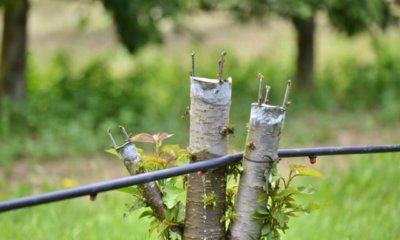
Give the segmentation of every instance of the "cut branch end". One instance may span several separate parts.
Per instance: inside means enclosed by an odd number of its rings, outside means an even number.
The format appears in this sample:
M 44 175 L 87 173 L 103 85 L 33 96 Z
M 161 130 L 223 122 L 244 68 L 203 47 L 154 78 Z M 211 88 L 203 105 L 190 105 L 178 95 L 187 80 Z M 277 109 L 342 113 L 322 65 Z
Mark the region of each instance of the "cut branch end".
M 290 104 L 290 102 L 288 100 L 289 95 L 291 86 L 291 80 L 288 80 L 287 83 L 286 89 L 282 105 L 283 108 L 284 106 L 284 108 L 289 106 Z
M 259 107 L 262 103 L 262 89 L 264 78 L 264 77 L 260 72 L 258 76 L 259 78 L 259 86 L 258 97 L 258 101 Z
M 270 100 L 269 99 L 269 95 L 271 87 L 272 86 L 266 85 L 265 89 L 266 87 L 266 90 L 264 102 L 265 104 L 269 104 Z
M 114 138 L 113 138 L 110 127 L 107 131 L 108 134 L 110 138 L 114 148 L 117 148 L 117 145 Z
M 191 76 L 195 76 L 195 52 L 192 52 L 191 58 L 192 62 L 192 65 Z
M 226 56 L 226 52 L 222 52 L 221 54 L 221 58 L 218 62 L 219 68 L 218 75 L 218 79 L 220 83 L 221 84 L 222 84 L 223 76 L 223 74 L 224 60 L 225 62 L 224 57 Z
M 130 137 L 125 128 L 121 125 L 119 127 L 126 138 L 128 140 L 126 141 L 130 141 Z

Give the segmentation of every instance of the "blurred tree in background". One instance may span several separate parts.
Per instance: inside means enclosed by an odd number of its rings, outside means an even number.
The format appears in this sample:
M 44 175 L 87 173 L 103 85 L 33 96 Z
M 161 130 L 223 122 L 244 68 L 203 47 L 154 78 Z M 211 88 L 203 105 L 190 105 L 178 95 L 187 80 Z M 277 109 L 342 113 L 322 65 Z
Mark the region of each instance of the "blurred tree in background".
M 277 1 L 269 0 L 242 1 L 234 0 L 217 2 L 206 0 L 189 3 L 178 0 L 169 1 L 153 0 L 149 1 L 131 0 L 100 0 L 112 17 L 120 40 L 130 53 L 134 53 L 141 47 L 152 42 L 162 42 L 162 35 L 159 22 L 164 19 L 169 19 L 179 26 L 179 16 L 188 15 L 195 8 L 206 11 L 219 10 L 227 10 L 233 13 L 239 21 L 257 20 L 261 22 L 272 14 L 277 14 L 289 20 L 293 25 L 297 34 L 296 46 L 297 52 L 295 77 L 300 88 L 311 89 L 314 85 L 314 60 L 315 18 L 318 11 L 326 12 L 333 26 L 349 35 L 353 35 L 366 30 L 371 31 L 376 28 L 383 29 L 389 24 L 392 16 L 391 6 L 400 2 L 396 0 L 395 2 L 379 0 L 345 1 L 337 0 L 300 0 Z M 12 1 L 8 0 L 1 0 L 0 4 L 4 9 L 4 21 L 0 75 L 0 95 L 7 95 L 15 100 L 23 100 L 26 94 L 26 82 L 25 71 L 27 32 L 29 1 L 25 0 Z
M 138 0 L 101 0 L 104 6 L 112 16 L 120 40 L 130 53 L 133 53 L 146 44 L 153 42 L 162 42 L 162 35 L 159 28 L 159 23 L 162 19 L 167 18 L 177 19 L 176 17 L 178 13 L 184 12 L 183 2 L 176 0 L 167 1 L 157 0 L 144 1 Z
M 207 10 L 224 9 L 232 12 L 238 20 L 242 21 L 257 20 L 261 22 L 272 14 L 277 14 L 282 17 L 288 19 L 293 25 L 296 31 L 297 37 L 296 43 L 297 53 L 295 78 L 300 88 L 307 89 L 313 88 L 314 84 L 314 65 L 315 46 L 314 42 L 315 36 L 315 18 L 318 11 L 328 12 L 330 23 L 339 30 L 351 35 L 367 30 L 371 30 L 375 27 L 383 29 L 387 26 L 392 15 L 391 6 L 394 2 L 379 0 L 363 0 L 359 1 L 341 0 L 277 0 L 263 0 L 247 1 L 233 0 L 216 3 L 212 1 L 205 0 L 201 0 L 203 9 Z
M 0 96 L 4 94 L 17 101 L 20 101 L 24 99 L 26 94 L 26 76 L 25 71 L 26 59 L 27 29 L 29 5 L 29 0 L 19 0 L 15 1 L 11 0 L 1 0 L 0 4 L 3 8 L 3 34 L 1 54 L 0 77 Z

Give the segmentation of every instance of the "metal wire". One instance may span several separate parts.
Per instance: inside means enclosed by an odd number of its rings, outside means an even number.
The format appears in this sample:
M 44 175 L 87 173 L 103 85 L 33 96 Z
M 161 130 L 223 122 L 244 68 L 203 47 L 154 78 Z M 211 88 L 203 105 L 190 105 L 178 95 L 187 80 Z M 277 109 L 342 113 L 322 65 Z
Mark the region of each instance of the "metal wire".
M 201 170 L 204 171 L 210 168 L 214 168 L 237 163 L 242 159 L 244 153 L 240 152 L 235 154 L 227 155 L 221 157 L 172 168 L 151 172 L 141 174 L 93 184 L 44 194 L 16 199 L 0 202 L 0 212 L 2 212 L 39 205 L 88 195 L 93 198 L 99 193 L 153 181 L 168 178 Z M 376 145 L 374 146 L 361 146 L 339 147 L 306 148 L 290 149 L 282 149 L 277 151 L 280 158 L 304 157 L 315 156 L 354 154 L 365 154 L 391 152 L 400 152 L 400 145 Z

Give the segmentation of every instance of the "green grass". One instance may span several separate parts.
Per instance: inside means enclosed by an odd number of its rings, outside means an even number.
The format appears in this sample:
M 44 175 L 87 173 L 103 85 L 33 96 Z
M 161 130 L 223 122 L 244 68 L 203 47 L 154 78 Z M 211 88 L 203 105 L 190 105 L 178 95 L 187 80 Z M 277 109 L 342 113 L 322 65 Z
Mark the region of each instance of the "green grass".
M 322 180 L 308 180 L 316 186 L 317 191 L 315 195 L 309 196 L 303 201 L 310 201 L 329 204 L 324 208 L 291 220 L 290 228 L 283 239 L 396 239 L 400 232 L 398 221 L 400 190 L 399 180 L 400 164 L 400 153 L 389 154 L 345 156 L 340 160 L 329 157 L 320 157 L 315 168 L 319 168 L 327 177 Z M 126 194 L 117 192 L 99 194 L 96 201 L 92 202 L 87 198 L 82 198 L 49 204 L 0 214 L 0 239 L 7 239 L 40 239 L 149 239 L 147 232 L 149 223 L 145 220 L 138 220 L 138 213 L 133 213 L 124 220 L 123 215 L 127 210 L 125 206 L 130 200 L 130 196 Z M 27 195 L 33 192 L 31 188 L 21 185 L 16 194 L 7 196 L 7 198 Z M 42 189 L 48 191 L 52 189 L 51 185 Z M 2 182 L 1 186 L 5 187 L 6 183 Z M 5 199 L 4 194 L 0 199 Z
M 99 194 L 96 201 L 92 202 L 87 198 L 81 198 L 39 206 L 0 214 L 0 239 L 86 239 L 90 240 L 105 239 L 131 239 L 135 240 L 148 239 L 148 222 L 144 220 L 137 220 L 138 214 L 134 213 L 125 218 L 123 216 L 127 209 L 124 204 L 130 202 L 130 196 L 122 193 L 114 192 L 109 193 Z
M 400 233 L 400 227 L 398 223 L 398 214 L 400 211 L 400 206 L 398 202 L 400 195 L 399 175 L 400 169 L 400 153 L 394 154 L 364 155 L 349 157 L 342 157 L 348 159 L 349 167 L 344 169 L 339 166 L 331 172 L 327 173 L 326 179 L 322 180 L 317 186 L 317 194 L 311 197 L 312 201 L 330 204 L 324 208 L 292 220 L 290 227 L 284 239 L 362 239 L 397 239 Z M 331 161 L 327 157 L 326 161 Z

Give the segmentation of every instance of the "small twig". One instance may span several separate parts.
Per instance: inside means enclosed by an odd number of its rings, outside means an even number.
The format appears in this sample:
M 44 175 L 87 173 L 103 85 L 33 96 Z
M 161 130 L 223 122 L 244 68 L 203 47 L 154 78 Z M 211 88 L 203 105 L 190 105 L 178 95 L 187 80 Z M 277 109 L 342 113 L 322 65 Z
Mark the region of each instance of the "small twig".
M 263 85 L 264 77 L 260 72 L 259 74 L 259 84 L 258 99 L 258 104 L 261 105 L 262 103 L 262 87 Z
M 290 90 L 291 84 L 291 80 L 288 80 L 286 89 L 282 105 L 282 107 L 287 107 L 289 105 L 288 98 Z
M 125 128 L 121 125 L 118 127 L 120 128 L 122 132 L 125 136 L 128 142 L 129 140 L 130 142 L 130 137 Z
M 219 82 L 222 84 L 223 75 L 224 59 L 224 58 L 226 54 L 226 52 L 222 52 L 221 57 L 221 58 L 218 63 L 219 67 L 218 78 Z
M 113 137 L 111 133 L 111 129 L 109 128 L 107 131 L 112 143 L 114 148 L 117 148 L 117 145 L 114 138 Z
M 191 76 L 195 76 L 195 52 L 192 52 L 192 56 L 191 54 L 192 60 L 192 67 Z
M 272 86 L 266 85 L 266 90 L 264 102 L 265 104 L 269 104 L 270 99 L 269 101 L 269 95 L 271 87 Z

